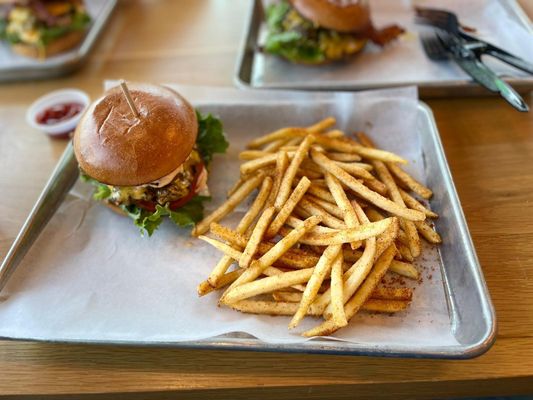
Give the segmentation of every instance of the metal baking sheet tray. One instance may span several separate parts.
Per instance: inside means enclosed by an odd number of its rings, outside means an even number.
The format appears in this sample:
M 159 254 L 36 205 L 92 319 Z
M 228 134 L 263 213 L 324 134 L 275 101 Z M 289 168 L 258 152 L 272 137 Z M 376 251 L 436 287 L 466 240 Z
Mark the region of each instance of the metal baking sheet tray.
M 436 269 L 443 278 L 434 288 L 442 300 L 441 313 L 446 323 L 432 329 L 443 329 L 450 342 L 426 341 L 416 333 L 416 322 L 408 327 L 410 340 L 398 340 L 395 322 L 388 327 L 395 338 L 393 343 L 376 341 L 342 341 L 323 338 L 295 343 L 269 343 L 247 334 L 233 332 L 198 340 L 178 341 L 159 336 L 160 330 L 152 328 L 160 320 L 170 318 L 177 318 L 170 324 L 171 332 L 181 324 L 186 332 L 189 328 L 183 322 L 183 304 L 180 312 L 170 312 L 148 305 L 150 316 L 130 304 L 132 300 L 140 297 L 132 288 L 148 284 L 141 275 L 139 285 L 118 280 L 117 275 L 135 275 L 132 264 L 125 261 L 133 243 L 139 258 L 138 274 L 148 273 L 149 278 L 160 276 L 152 261 L 148 272 L 139 249 L 174 246 L 173 254 L 190 269 L 192 259 L 200 257 L 206 265 L 200 263 L 199 280 L 205 278 L 219 255 L 216 251 L 209 258 L 191 243 L 184 248 L 179 247 L 179 235 L 190 241 L 187 232 L 177 232 L 173 226 L 156 234 L 166 235 L 162 241 L 137 237 L 132 222 L 110 212 L 104 207 L 93 207 L 95 214 L 88 219 L 93 222 L 96 215 L 111 224 L 107 228 L 101 225 L 79 234 L 84 244 L 92 234 L 101 235 L 106 231 L 119 238 L 119 244 L 111 244 L 110 253 L 101 245 L 88 254 L 117 254 L 118 259 L 107 268 L 114 275 L 106 280 L 96 269 L 97 260 L 78 270 L 73 259 L 63 257 L 70 247 L 61 235 L 45 230 L 11 279 L 0 303 L 0 337 L 15 339 L 86 343 L 104 343 L 192 348 L 359 355 L 437 358 L 472 358 L 487 351 L 495 340 L 496 325 L 494 311 L 447 163 L 432 112 L 424 103 L 417 103 L 413 94 L 409 103 L 416 132 L 409 147 L 415 148 L 421 173 L 434 192 L 430 205 L 440 216 L 435 225 L 445 241 L 434 253 L 438 262 Z M 211 112 L 222 118 L 233 148 L 214 165 L 210 181 L 214 205 L 221 201 L 227 188 L 225 180 L 238 174 L 237 152 L 248 138 L 283 125 L 305 125 L 329 114 L 337 116 L 341 125 L 347 129 L 355 123 L 368 123 L 357 102 L 351 113 L 345 108 L 356 94 L 344 93 L 309 93 L 276 91 L 241 91 L 233 89 L 185 87 L 176 88 L 204 112 Z M 372 97 L 366 109 L 374 112 L 387 131 L 390 126 L 382 107 L 397 107 L 403 115 L 405 107 L 378 92 L 358 95 Z M 166 277 L 161 288 L 140 301 L 144 304 L 162 296 L 166 304 L 172 302 L 163 293 L 183 291 L 183 273 L 178 270 L 176 275 Z M 216 295 L 192 302 L 195 312 L 212 319 L 217 316 Z M 72 167 L 73 154 L 69 146 L 61 164 L 68 166 L 60 178 L 70 182 L 77 177 L 77 168 Z M 132 327 L 128 325 L 132 320 L 147 321 L 153 335 L 142 334 L 132 338 Z M 51 270 L 38 263 L 42 254 L 58 254 L 57 262 L 52 262 Z M 72 220 L 73 226 L 80 227 L 78 219 L 62 214 L 48 224 L 62 224 Z M 120 289 L 128 291 L 119 300 L 116 312 L 108 311 L 114 307 L 110 302 Z M 111 282 L 111 298 L 99 291 L 103 281 Z M 380 323 L 368 325 L 372 336 L 379 334 Z M 266 323 L 277 323 L 285 330 L 284 320 L 267 318 Z M 102 320 L 100 306 L 111 323 L 109 330 Z M 83 253 L 76 243 L 74 249 L 78 262 Z M 123 263 L 130 273 L 122 274 L 116 269 Z M 87 291 L 87 299 L 75 298 L 80 290 Z M 83 288 L 91 273 L 95 281 Z M 123 246 L 125 253 L 117 253 L 117 246 Z M 133 320 L 127 308 L 135 308 Z M 434 298 L 429 298 L 422 306 L 430 305 Z M 72 203 L 66 203 L 65 209 L 73 209 Z M 62 247 L 61 253 L 55 253 L 56 246 Z M 131 231 L 132 242 L 125 242 Z M 63 317 L 61 308 L 65 308 L 67 317 Z M 49 299 L 62 290 L 58 298 Z M 91 333 L 95 327 L 102 332 Z M 236 315 L 240 321 L 246 317 Z M 66 231 L 71 235 L 69 224 Z
M 435 67 L 435 76 L 425 76 L 422 81 L 417 74 L 417 61 L 424 57 L 422 47 L 416 48 L 412 46 L 403 48 L 393 46 L 385 51 L 391 53 L 394 49 L 394 55 L 383 58 L 377 57 L 374 50 L 365 49 L 363 56 L 369 52 L 372 57 L 364 59 L 371 62 L 375 71 L 383 71 L 383 76 L 372 73 L 372 77 L 358 74 L 360 60 L 356 57 L 345 62 L 316 66 L 297 65 L 268 54 L 261 53 L 258 49 L 264 39 L 265 31 L 264 5 L 275 0 L 250 0 L 247 23 L 242 40 L 234 75 L 234 81 L 236 85 L 243 88 L 316 90 L 362 90 L 417 85 L 420 97 L 475 96 L 495 95 L 474 83 L 455 65 L 444 70 L 441 66 Z M 503 79 L 510 84 L 521 94 L 533 90 L 533 77 L 491 59 L 487 58 L 489 65 L 499 72 Z M 516 0 L 496 0 L 505 11 L 508 17 L 521 26 L 525 31 L 533 34 L 533 26 L 530 20 Z M 390 9 L 385 9 L 387 0 L 379 0 L 381 7 L 375 10 L 374 17 L 378 22 L 383 19 L 384 23 L 394 23 L 395 7 L 403 8 L 411 2 L 398 2 L 390 1 Z M 406 42 L 419 42 L 418 35 L 414 30 L 421 31 L 431 29 L 416 24 L 406 35 Z M 401 50 L 417 55 L 411 58 L 402 57 L 400 63 L 395 63 Z M 398 68 L 399 64 L 403 72 L 401 76 L 391 73 L 391 68 Z M 472 0 L 473 4 L 482 0 Z M 412 25 L 412 21 L 405 22 Z
M 0 42 L 0 82 L 5 82 L 25 80 L 50 78 L 65 75 L 72 72 L 81 67 L 111 15 L 117 3 L 117 0 L 91 0 L 86 3 L 88 13 L 91 15 L 92 21 L 82 42 L 75 48 L 64 53 L 53 56 L 43 60 L 38 60 L 18 55 L 12 52 L 9 45 L 4 42 Z

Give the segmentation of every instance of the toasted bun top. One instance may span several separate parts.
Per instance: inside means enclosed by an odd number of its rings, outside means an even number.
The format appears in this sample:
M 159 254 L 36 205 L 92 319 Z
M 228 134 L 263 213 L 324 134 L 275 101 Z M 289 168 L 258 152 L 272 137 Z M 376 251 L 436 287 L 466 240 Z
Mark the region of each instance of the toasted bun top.
M 356 0 L 290 0 L 294 8 L 304 17 L 322 27 L 335 30 L 341 32 L 350 32 L 355 33 L 365 31 L 371 27 L 370 12 L 367 2 L 363 2 Z
M 90 106 L 80 121 L 76 129 L 73 140 L 75 155 L 82 170 L 91 177 L 103 183 L 119 186 L 136 186 L 154 181 L 172 172 L 188 158 L 196 141 L 198 126 L 195 110 L 184 98 L 170 89 L 150 84 L 127 83 L 134 103 L 140 114 L 139 118 L 134 116 L 120 87 L 115 87 L 107 92 Z

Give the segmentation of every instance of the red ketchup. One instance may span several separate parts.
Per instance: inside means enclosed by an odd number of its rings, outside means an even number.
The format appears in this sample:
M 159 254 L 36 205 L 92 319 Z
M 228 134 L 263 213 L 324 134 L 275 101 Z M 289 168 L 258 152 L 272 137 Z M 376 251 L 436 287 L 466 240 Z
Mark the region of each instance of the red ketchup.
M 36 119 L 39 124 L 48 125 L 53 125 L 59 123 L 63 121 L 71 118 L 80 113 L 83 109 L 83 104 L 74 102 L 72 103 L 63 103 L 51 106 L 43 111 L 37 115 Z
M 36 119 L 37 122 L 42 125 L 54 125 L 67 120 L 73 117 L 81 112 L 84 108 L 83 104 L 75 102 L 71 102 L 67 103 L 60 103 L 49 107 L 37 114 Z M 52 135 L 51 136 L 55 139 L 67 139 L 70 137 L 71 131 Z

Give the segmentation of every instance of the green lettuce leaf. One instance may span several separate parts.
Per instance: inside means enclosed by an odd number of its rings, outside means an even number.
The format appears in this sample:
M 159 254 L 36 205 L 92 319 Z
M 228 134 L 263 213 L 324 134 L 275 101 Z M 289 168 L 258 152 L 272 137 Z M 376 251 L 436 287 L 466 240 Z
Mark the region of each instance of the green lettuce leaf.
M 294 62 L 315 63 L 319 63 L 325 60 L 325 55 L 320 47 L 319 40 L 309 38 L 316 35 L 308 35 L 307 32 L 317 30 L 307 21 L 302 21 L 302 24 L 294 27 L 291 23 L 292 28 L 286 29 L 283 22 L 293 7 L 286 1 L 282 1 L 271 5 L 266 10 L 266 15 L 267 25 L 269 30 L 264 47 L 266 52 L 280 56 Z
M 154 213 L 134 205 L 120 206 L 134 221 L 135 225 L 139 227 L 142 235 L 146 233 L 151 236 L 158 228 L 167 215 L 178 227 L 192 227 L 197 222 L 201 220 L 203 216 L 203 202 L 210 200 L 210 197 L 196 195 L 187 204 L 174 211 L 169 209 L 167 205 L 163 206 L 157 205 Z
M 80 177 L 83 182 L 85 182 L 89 183 L 95 187 L 95 191 L 93 194 L 93 198 L 96 200 L 104 200 L 110 197 L 112 193 L 110 187 L 94 179 L 83 173 L 80 173 Z
M 222 122 L 217 118 L 210 114 L 202 115 L 200 112 L 196 111 L 199 129 L 196 143 L 201 156 L 205 164 L 208 165 L 212 160 L 214 153 L 225 153 L 229 144 L 224 134 Z
M 44 27 L 44 26 L 40 29 L 41 37 L 41 43 L 45 45 L 69 32 L 75 31 L 84 30 L 91 20 L 90 16 L 85 13 L 76 13 L 72 18 L 72 22 L 66 26 Z
M 273 30 L 282 30 L 282 23 L 287 13 L 290 11 L 291 7 L 289 3 L 285 1 L 281 1 L 270 5 L 266 8 L 266 21 L 269 28 Z

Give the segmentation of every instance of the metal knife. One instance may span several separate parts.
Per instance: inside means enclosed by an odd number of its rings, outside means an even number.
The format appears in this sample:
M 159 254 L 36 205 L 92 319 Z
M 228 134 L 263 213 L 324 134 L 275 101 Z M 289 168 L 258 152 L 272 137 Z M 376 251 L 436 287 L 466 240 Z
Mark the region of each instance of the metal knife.
M 4 288 L 10 277 L 17 267 L 27 252 L 56 211 L 76 181 L 79 175 L 79 171 L 78 164 L 75 158 L 72 143 L 69 142 L 39 197 L 9 250 L 0 267 L 0 291 Z
M 474 48 L 469 48 L 469 43 L 456 36 L 441 33 L 437 33 L 437 35 L 445 47 L 449 50 L 452 57 L 459 66 L 477 82 L 491 91 L 499 94 L 510 103 L 513 107 L 522 112 L 528 112 L 529 108 L 520 95 L 508 84 L 501 79 L 489 68 L 481 61 Z

